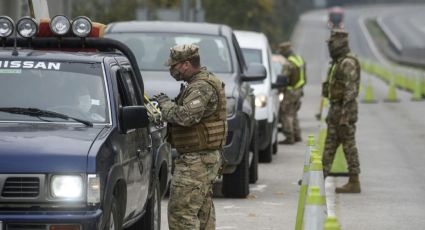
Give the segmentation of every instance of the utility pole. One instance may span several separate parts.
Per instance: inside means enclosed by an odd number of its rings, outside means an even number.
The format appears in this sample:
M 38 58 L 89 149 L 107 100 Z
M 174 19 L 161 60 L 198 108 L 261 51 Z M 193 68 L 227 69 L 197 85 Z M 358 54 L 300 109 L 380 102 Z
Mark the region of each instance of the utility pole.
M 28 0 L 29 10 L 31 17 L 35 18 L 38 22 L 42 18 L 50 18 L 49 16 L 49 12 L 47 0 Z
M 204 11 L 202 5 L 202 0 L 196 0 L 196 4 L 194 20 L 197 22 L 204 22 Z
M 180 16 L 180 20 L 183 21 L 189 21 L 189 0 L 181 0 L 181 5 Z

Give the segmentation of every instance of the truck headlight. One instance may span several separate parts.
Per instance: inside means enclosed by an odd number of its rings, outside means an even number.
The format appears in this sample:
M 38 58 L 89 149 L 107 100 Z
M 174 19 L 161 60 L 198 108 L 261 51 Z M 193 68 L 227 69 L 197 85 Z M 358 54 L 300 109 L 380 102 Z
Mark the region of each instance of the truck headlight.
M 99 203 L 100 203 L 100 179 L 97 175 L 93 174 L 89 174 L 88 176 L 87 189 L 87 203 L 93 205 Z
M 77 199 L 82 197 L 83 193 L 83 180 L 81 176 L 77 175 L 54 175 L 51 179 L 51 183 L 50 185 L 51 189 L 51 193 L 54 198 L 71 199 Z
M 263 95 L 259 95 L 255 97 L 255 106 L 259 108 L 265 107 L 267 104 L 267 96 Z
M 229 117 L 233 116 L 236 110 L 236 99 L 234 98 L 228 98 L 226 99 L 227 113 L 227 117 Z

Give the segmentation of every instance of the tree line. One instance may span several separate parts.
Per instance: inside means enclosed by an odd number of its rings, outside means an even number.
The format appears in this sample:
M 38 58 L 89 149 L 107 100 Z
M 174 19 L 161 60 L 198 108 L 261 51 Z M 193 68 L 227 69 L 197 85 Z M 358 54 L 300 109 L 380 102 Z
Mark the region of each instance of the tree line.
M 230 26 L 234 29 L 243 30 L 251 30 L 265 33 L 273 47 L 280 42 L 289 39 L 293 29 L 301 13 L 313 7 L 313 0 L 202 0 L 202 4 L 205 14 L 205 21 L 213 23 L 226 24 Z M 87 15 L 97 21 L 107 23 L 115 21 L 136 20 L 136 8 L 147 8 L 151 12 L 158 8 L 180 9 L 181 0 L 78 0 L 73 1 L 73 16 L 82 15 Z M 190 6 L 194 9 L 196 0 L 189 0 Z

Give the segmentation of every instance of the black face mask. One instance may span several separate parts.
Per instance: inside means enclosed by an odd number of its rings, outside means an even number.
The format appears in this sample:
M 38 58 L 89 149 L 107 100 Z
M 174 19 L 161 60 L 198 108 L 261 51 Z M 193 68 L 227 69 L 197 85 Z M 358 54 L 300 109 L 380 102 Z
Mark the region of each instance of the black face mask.
M 336 41 L 329 41 L 328 43 L 328 47 L 329 53 L 332 59 L 337 59 L 341 56 L 344 55 L 349 52 L 349 49 L 348 44 L 344 43 L 346 42 Z
M 176 81 L 180 81 L 183 80 L 183 76 L 181 72 L 175 68 L 173 67 L 172 66 L 169 70 L 170 74 Z

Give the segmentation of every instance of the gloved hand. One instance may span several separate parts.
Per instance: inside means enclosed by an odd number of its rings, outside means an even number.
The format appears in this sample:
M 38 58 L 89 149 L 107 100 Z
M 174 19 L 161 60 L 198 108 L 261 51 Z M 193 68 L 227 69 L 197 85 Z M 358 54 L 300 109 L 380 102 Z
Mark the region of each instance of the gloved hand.
M 165 103 L 170 101 L 171 103 L 171 99 L 165 94 L 163 93 L 159 93 L 161 94 L 155 95 L 153 97 L 158 103 L 160 107 Z

